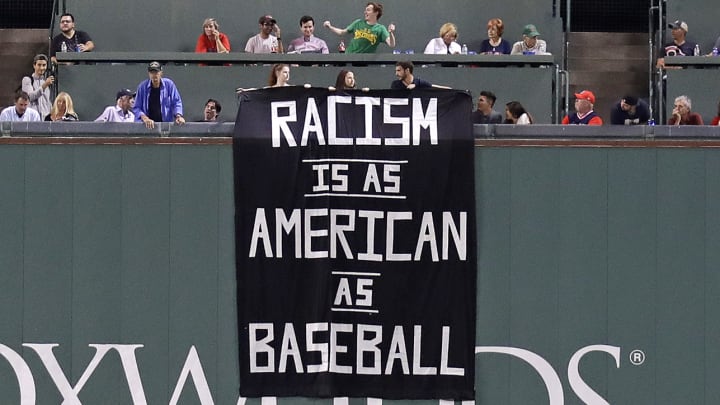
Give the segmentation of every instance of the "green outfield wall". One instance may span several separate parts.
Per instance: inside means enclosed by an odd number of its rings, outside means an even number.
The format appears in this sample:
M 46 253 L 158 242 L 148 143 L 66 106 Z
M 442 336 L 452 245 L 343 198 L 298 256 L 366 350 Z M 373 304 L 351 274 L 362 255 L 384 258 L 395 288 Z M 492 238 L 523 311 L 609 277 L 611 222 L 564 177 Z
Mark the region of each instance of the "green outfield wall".
M 720 187 L 720 150 L 716 141 L 679 142 L 646 140 L 637 142 L 511 141 L 487 139 L 477 141 L 475 167 L 478 222 L 476 404 L 720 404 Z M 0 138 L 0 393 L 2 404 L 332 404 L 332 399 L 270 398 L 238 398 L 239 378 L 234 250 L 232 150 L 229 139 L 145 138 Z M 377 404 L 380 399 L 334 399 L 334 404 Z M 413 403 L 438 404 L 437 399 Z

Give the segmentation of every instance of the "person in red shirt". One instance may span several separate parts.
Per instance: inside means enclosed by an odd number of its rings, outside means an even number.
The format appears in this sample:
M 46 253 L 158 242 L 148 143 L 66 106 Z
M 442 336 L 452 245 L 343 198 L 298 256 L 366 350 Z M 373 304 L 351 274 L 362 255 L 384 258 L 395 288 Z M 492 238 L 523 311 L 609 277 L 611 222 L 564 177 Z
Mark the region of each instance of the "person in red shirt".
M 579 93 L 574 94 L 576 98 L 575 103 L 575 112 L 564 117 L 561 124 L 566 125 L 571 124 L 578 125 L 603 125 L 602 118 L 595 113 L 593 109 L 595 101 L 595 96 L 590 90 L 584 90 Z
M 718 113 L 713 119 L 711 123 L 711 125 L 716 126 L 720 125 L 720 101 L 718 104 Z M 718 40 L 720 43 L 720 38 Z
M 668 120 L 668 125 L 704 125 L 702 118 L 699 114 L 691 111 L 692 104 L 690 98 L 685 95 L 682 95 L 674 99 L 674 106 L 671 117 Z
M 195 50 L 196 53 L 226 53 L 230 52 L 230 45 L 228 37 L 223 33 L 219 32 L 219 23 L 213 18 L 206 18 L 203 24 L 203 32 L 198 39 Z

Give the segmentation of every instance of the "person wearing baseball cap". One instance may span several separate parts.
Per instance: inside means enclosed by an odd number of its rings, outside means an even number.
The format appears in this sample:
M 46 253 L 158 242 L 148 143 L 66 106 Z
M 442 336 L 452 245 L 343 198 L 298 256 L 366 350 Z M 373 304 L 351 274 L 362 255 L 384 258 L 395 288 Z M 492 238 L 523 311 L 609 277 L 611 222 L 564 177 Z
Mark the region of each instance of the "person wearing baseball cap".
M 677 20 L 672 23 L 668 24 L 668 28 L 670 28 L 673 41 L 665 45 L 657 61 L 656 66 L 659 68 L 666 68 L 664 56 L 693 56 L 696 45 L 694 42 L 686 41 L 686 37 L 688 33 L 688 25 L 685 21 Z
M 611 109 L 611 125 L 646 125 L 650 117 L 650 112 L 648 104 L 644 101 L 632 95 L 626 95 Z
M 595 98 L 594 94 L 588 90 L 584 90 L 574 94 L 576 98 L 575 103 L 575 112 L 564 117 L 561 124 L 566 125 L 571 124 L 578 125 L 592 125 L 596 126 L 603 125 L 601 117 L 596 114 L 593 109 Z
M 136 92 L 129 89 L 121 89 L 116 94 L 116 105 L 106 107 L 102 114 L 99 115 L 95 120 L 95 122 L 135 122 L 135 116 L 132 109 Z
M 512 48 L 511 55 L 544 55 L 549 54 L 547 51 L 547 45 L 545 41 L 537 38 L 540 34 L 535 25 L 529 24 L 524 27 L 522 35 L 522 40 L 515 43 Z
M 185 120 L 183 116 L 183 106 L 180 94 L 175 84 L 171 79 L 163 77 L 163 69 L 161 63 L 154 61 L 149 63 L 147 69 L 149 78 L 140 83 L 137 88 L 136 95 L 136 100 L 133 110 L 136 122 L 143 122 L 148 129 L 153 129 L 156 122 L 174 122 L 179 125 L 185 124 Z
M 259 25 L 259 33 L 256 35 L 248 39 L 245 48 L 245 52 L 250 53 L 259 53 L 263 54 L 276 53 L 284 53 L 280 28 L 277 24 L 277 21 L 270 15 L 261 15 L 258 21 Z

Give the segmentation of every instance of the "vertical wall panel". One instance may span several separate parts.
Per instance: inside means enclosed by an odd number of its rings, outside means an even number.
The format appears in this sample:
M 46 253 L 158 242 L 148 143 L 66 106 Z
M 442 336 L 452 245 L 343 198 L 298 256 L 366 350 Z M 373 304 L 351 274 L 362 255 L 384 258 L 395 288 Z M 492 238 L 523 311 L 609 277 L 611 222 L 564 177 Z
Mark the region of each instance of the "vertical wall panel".
M 704 305 L 705 317 L 704 367 L 705 377 L 704 381 L 705 387 L 705 404 L 720 403 L 720 384 L 717 384 L 717 379 L 720 374 L 720 270 L 720 210 L 720 181 L 718 181 L 718 173 L 720 173 L 720 155 L 711 151 L 703 152 L 705 163 L 705 185 L 706 189 L 705 198 L 706 213 L 705 234 L 705 301 Z
M 25 226 L 24 259 L 24 304 L 23 341 L 31 343 L 59 343 L 60 347 L 55 349 L 56 358 L 68 376 L 73 368 L 71 353 L 72 292 L 73 212 L 73 147 L 56 145 L 26 148 L 25 159 L 26 177 L 24 222 Z M 60 395 L 47 373 L 35 373 L 34 377 L 39 388 L 37 398 L 37 403 L 59 403 Z M 36 354 L 25 348 L 25 359 L 33 370 L 45 370 Z
M 558 233 L 557 214 L 558 162 L 556 154 L 548 150 L 528 148 L 513 149 L 511 161 L 511 254 L 510 295 L 511 299 L 510 320 L 510 345 L 517 347 L 533 347 L 536 352 L 543 354 L 546 359 L 553 363 L 558 361 L 557 343 L 559 326 L 557 314 L 559 299 L 558 292 Z M 511 366 L 510 404 L 526 404 L 547 396 L 545 387 L 537 383 L 537 373 L 524 362 L 513 360 Z
M 477 148 L 475 169 L 478 242 L 478 255 L 476 344 L 482 346 L 506 346 L 510 344 L 510 240 L 511 210 L 510 187 L 512 174 L 510 165 L 511 151 L 507 149 L 495 149 Z M 509 403 L 509 393 L 510 359 L 506 355 L 488 354 L 476 354 L 476 400 L 480 403 Z
M 0 262 L 0 343 L 1 343 L 20 353 L 23 340 L 24 287 L 24 251 L 23 247 L 24 233 L 24 213 L 25 175 L 24 146 L 7 146 L 0 149 L 0 185 L 2 185 L 2 197 L 0 197 Z M 7 362 L 0 361 L 0 379 L 5 387 L 0 387 L 0 396 L 9 403 L 19 403 L 19 392 L 15 378 L 15 374 Z
M 667 403 L 702 403 L 704 394 L 705 301 L 705 240 L 705 165 L 703 161 L 703 150 L 658 150 L 657 233 L 657 273 L 656 304 L 657 318 L 656 329 L 658 358 L 657 379 L 657 396 Z
M 170 150 L 168 146 L 157 145 L 153 146 L 122 147 L 122 276 L 122 339 L 125 344 L 144 344 L 143 348 L 137 349 L 136 354 L 148 404 L 168 403 L 170 398 L 169 387 L 178 378 L 169 374 L 169 310 L 170 202 Z M 173 364 L 184 360 L 172 359 Z
M 73 255 L 72 284 L 73 382 L 78 380 L 95 354 L 95 349 L 88 347 L 88 343 L 114 343 L 121 342 L 121 206 L 121 154 L 107 146 L 81 146 L 74 148 L 73 165 Z M 132 400 L 116 353 L 105 357 L 81 392 L 81 398 L 93 399 L 105 394 L 108 404 L 128 403 Z
M 169 353 L 171 359 L 184 359 L 193 344 L 196 348 L 200 359 L 206 365 L 204 372 L 209 384 L 215 386 L 218 380 L 215 368 L 210 366 L 217 362 L 218 270 L 218 182 L 217 178 L 218 168 L 217 153 L 214 146 L 199 147 L 173 146 L 171 150 L 170 219 L 170 279 L 169 302 Z M 179 376 L 183 363 L 169 364 L 170 376 Z M 197 398 L 194 389 L 186 384 L 182 398 Z
M 216 147 L 218 167 L 218 209 L 217 213 L 218 253 L 217 305 L 218 309 L 217 336 L 217 391 L 216 403 L 236 403 L 239 391 L 239 354 L 237 320 L 237 283 L 235 270 L 234 217 L 234 182 L 232 148 L 226 147 Z
M 607 199 L 607 151 L 602 149 L 582 148 L 570 148 L 555 153 L 559 165 L 558 174 L 557 202 L 555 215 L 558 225 L 558 280 L 559 299 L 557 319 L 558 327 L 558 340 L 556 344 L 559 356 L 559 373 L 565 374 L 566 364 L 572 354 L 581 347 L 607 340 L 608 306 L 607 285 L 607 218 L 608 212 Z M 593 390 L 604 395 L 607 391 L 607 357 L 588 357 L 581 365 L 582 375 Z M 565 392 L 568 404 L 580 403 L 567 385 Z
M 656 244 L 657 184 L 656 149 L 624 149 L 609 152 L 608 162 L 608 344 L 621 346 L 621 366 L 618 370 L 613 363 L 608 366 L 610 396 L 606 399 L 611 403 L 656 404 L 656 397 L 647 393 L 655 391 L 656 381 L 655 376 L 657 357 L 655 347 L 655 300 L 657 248 Z M 628 361 L 631 350 L 642 350 L 647 359 L 642 365 L 634 366 Z M 636 389 L 638 386 L 648 387 L 648 391 Z

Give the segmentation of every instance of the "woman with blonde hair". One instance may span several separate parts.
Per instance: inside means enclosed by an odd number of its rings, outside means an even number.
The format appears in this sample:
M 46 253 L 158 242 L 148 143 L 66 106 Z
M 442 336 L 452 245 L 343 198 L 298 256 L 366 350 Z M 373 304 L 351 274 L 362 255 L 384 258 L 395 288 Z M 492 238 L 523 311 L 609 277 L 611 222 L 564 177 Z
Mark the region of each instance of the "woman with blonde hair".
M 206 18 L 203 23 L 203 32 L 198 38 L 195 50 L 196 53 L 228 53 L 230 50 L 230 44 L 227 35 L 219 31 L 219 25 L 216 19 L 212 18 Z
M 449 22 L 442 25 L 439 32 L 439 37 L 430 40 L 424 51 L 425 54 L 461 54 L 461 46 L 456 41 L 458 37 L 458 32 L 455 24 Z
M 65 92 L 60 92 L 55 99 L 49 114 L 45 117 L 44 121 L 77 121 L 79 116 L 75 113 L 72 100 L 69 94 Z
M 502 38 L 504 31 L 504 22 L 499 18 L 493 18 L 488 21 L 487 28 L 488 38 L 482 42 L 479 54 L 510 54 L 512 49 L 510 42 Z

